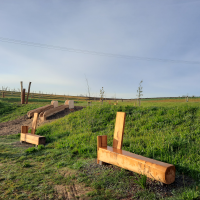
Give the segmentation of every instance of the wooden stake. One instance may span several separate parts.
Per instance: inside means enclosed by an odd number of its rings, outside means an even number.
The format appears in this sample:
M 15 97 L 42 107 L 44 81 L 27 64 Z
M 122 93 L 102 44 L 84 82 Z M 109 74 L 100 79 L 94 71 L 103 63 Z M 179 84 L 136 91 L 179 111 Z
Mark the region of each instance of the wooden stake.
M 26 103 L 25 102 L 25 89 L 22 90 L 21 105 L 22 104 Z
M 26 104 L 28 104 L 28 99 L 30 91 L 31 83 L 30 81 L 29 84 L 28 92 L 26 100 Z

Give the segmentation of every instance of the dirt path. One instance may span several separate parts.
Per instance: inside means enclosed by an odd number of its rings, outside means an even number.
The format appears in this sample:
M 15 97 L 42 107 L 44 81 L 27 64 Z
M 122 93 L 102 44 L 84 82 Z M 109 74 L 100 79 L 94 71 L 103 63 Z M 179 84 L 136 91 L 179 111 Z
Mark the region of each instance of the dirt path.
M 29 130 L 30 128 L 31 130 L 32 124 L 33 119 L 29 119 L 26 114 L 23 116 L 15 120 L 10 121 L 6 122 L 0 123 L 0 135 L 6 135 L 17 134 L 21 132 L 21 126 L 29 126 Z M 56 114 L 51 116 L 52 117 L 47 118 L 47 120 L 43 122 L 39 122 L 41 121 L 39 120 L 38 119 L 37 126 L 39 126 L 43 124 L 51 122 L 55 120 L 71 113 L 69 109 L 68 108 Z M 75 106 L 74 108 L 74 112 L 78 111 L 84 108 L 84 107 L 79 106 Z

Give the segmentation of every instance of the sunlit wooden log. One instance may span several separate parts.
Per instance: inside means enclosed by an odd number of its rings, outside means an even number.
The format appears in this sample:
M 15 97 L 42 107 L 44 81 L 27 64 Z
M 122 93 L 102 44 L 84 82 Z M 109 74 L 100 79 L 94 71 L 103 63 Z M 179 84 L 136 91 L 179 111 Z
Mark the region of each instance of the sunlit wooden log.
M 111 147 L 107 146 L 107 136 L 105 135 L 101 136 L 97 136 L 97 163 L 100 164 L 107 163 L 115 165 L 134 172 L 145 175 L 150 178 L 154 179 L 166 184 L 170 184 L 174 182 L 175 180 L 175 166 L 171 164 L 166 163 L 135 154 L 124 150 L 122 150 L 122 146 L 124 130 L 125 122 L 125 113 L 121 112 L 118 112 L 117 115 L 116 119 L 114 136 L 113 141 L 113 147 Z

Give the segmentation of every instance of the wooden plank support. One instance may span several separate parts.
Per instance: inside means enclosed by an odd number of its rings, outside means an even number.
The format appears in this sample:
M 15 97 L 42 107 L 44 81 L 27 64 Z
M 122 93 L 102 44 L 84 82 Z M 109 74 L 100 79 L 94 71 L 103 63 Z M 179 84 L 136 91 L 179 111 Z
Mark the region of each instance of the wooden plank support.
M 45 105 L 47 106 L 40 107 L 36 109 L 32 110 L 28 112 L 27 111 L 27 116 L 30 118 L 34 116 L 34 113 L 38 113 L 38 114 L 52 108 L 54 108 L 54 105 Z
M 35 134 L 37 124 L 38 114 L 39 113 L 34 113 L 34 119 L 33 117 L 32 127 L 31 134 Z
M 37 124 L 38 113 L 36 113 L 35 112 L 33 121 L 32 125 L 32 129 L 31 133 L 28 133 L 28 126 L 22 126 L 21 129 L 20 142 L 25 142 L 37 145 L 41 144 L 45 145 L 46 139 L 44 136 L 35 135 L 35 132 Z
M 99 148 L 102 147 L 107 147 L 107 135 L 102 135 L 104 136 L 97 136 L 97 151 L 99 151 Z M 97 164 L 104 165 L 105 163 L 100 160 L 98 156 L 98 153 L 97 156 Z
M 175 180 L 175 166 L 171 164 L 166 163 L 135 154 L 121 149 L 122 147 L 123 138 L 125 122 L 125 113 L 119 112 L 118 111 L 116 119 L 114 136 L 113 141 L 113 147 L 111 147 L 107 146 L 107 136 L 97 136 L 97 163 L 101 165 L 101 162 L 109 163 L 137 173 L 146 175 L 148 177 L 159 181 L 166 184 L 170 184 L 174 182 Z
M 30 133 L 21 133 L 20 141 L 23 142 L 21 141 L 37 145 L 41 144 L 45 145 L 46 139 L 44 136 L 34 135 Z
M 64 104 L 64 105 L 68 105 L 69 107 L 69 109 L 74 109 L 74 100 L 66 100 Z
M 51 101 L 51 105 L 55 106 L 54 107 L 54 108 L 58 107 L 58 101 Z
M 117 112 L 115 126 L 114 134 L 113 143 L 113 148 L 122 149 L 123 137 L 124 133 L 125 121 L 126 113 L 124 112 Z

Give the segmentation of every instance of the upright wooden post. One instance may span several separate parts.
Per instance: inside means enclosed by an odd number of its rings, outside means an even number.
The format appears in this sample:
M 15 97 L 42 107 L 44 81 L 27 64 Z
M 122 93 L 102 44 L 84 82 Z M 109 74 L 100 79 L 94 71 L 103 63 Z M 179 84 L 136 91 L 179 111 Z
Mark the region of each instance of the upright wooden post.
M 34 119 L 33 117 L 32 127 L 31 134 L 35 134 L 37 124 L 38 114 L 39 113 L 34 113 Z
M 23 104 L 23 81 L 20 82 L 21 86 L 21 104 Z
M 28 99 L 30 91 L 31 83 L 30 81 L 29 84 L 28 92 L 26 100 L 26 104 L 28 104 Z
M 22 90 L 21 105 L 22 104 L 26 103 L 25 102 L 25 89 Z
M 28 133 L 28 126 L 21 126 L 21 133 Z
M 5 92 L 2 92 L 2 98 L 6 97 L 5 96 Z
M 97 136 L 97 153 L 99 149 L 101 147 L 107 147 L 107 135 L 102 135 L 104 136 Z M 106 163 L 104 162 L 100 161 L 98 157 L 98 153 L 97 155 L 97 164 L 103 165 Z
M 125 122 L 126 113 L 124 112 L 117 112 L 116 120 L 115 125 L 114 135 L 113 142 L 113 148 L 120 149 L 122 149 L 123 137 L 124 132 Z

